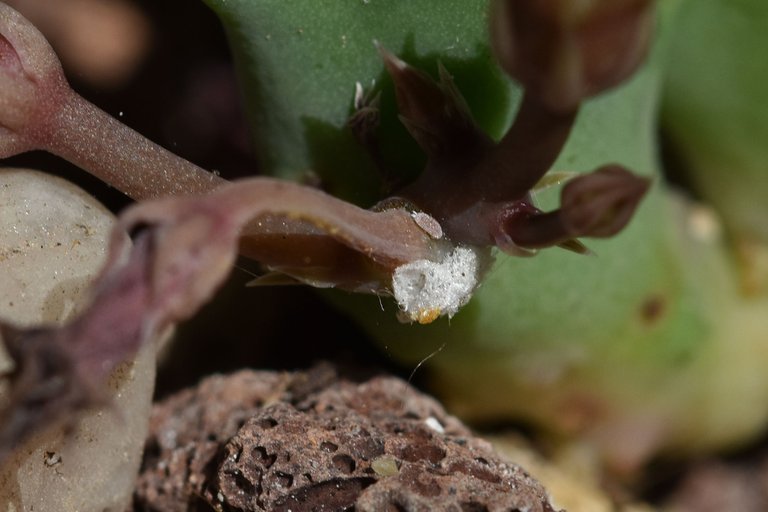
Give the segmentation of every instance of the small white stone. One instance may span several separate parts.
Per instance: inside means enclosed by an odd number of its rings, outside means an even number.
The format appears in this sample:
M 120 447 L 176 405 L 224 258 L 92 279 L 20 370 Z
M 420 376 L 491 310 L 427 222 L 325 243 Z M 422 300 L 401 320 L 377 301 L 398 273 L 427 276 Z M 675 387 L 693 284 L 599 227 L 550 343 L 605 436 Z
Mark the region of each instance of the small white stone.
M 105 259 L 114 219 L 111 213 L 86 192 L 60 178 L 30 170 L 3 168 L 0 172 L 0 317 L 4 321 L 22 327 L 58 325 L 71 319 L 88 304 L 90 297 L 89 286 L 98 276 Z M 104 393 L 111 392 L 113 397 L 107 405 L 84 413 L 70 430 L 59 427 L 41 431 L 30 438 L 24 448 L 15 452 L 0 470 L 0 510 L 101 512 L 105 510 L 125 510 L 132 496 L 148 426 L 156 364 L 155 347 L 148 343 L 137 356 L 136 362 L 115 373 Z M 0 369 L 12 368 L 12 362 L 6 354 L 0 353 Z M 6 389 L 0 389 L 0 402 L 6 403 L 8 399 Z
M 424 420 L 425 424 L 430 428 L 440 434 L 444 434 L 445 430 L 443 426 L 436 417 L 430 416 Z

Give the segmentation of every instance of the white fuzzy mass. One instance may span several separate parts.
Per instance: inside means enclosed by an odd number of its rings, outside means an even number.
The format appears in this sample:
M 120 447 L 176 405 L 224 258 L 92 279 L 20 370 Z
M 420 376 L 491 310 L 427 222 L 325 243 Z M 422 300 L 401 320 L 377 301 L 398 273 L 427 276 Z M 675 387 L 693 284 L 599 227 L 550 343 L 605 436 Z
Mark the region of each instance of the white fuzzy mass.
M 429 323 L 441 315 L 453 316 L 460 308 L 468 302 L 479 281 L 480 267 L 480 259 L 476 251 L 467 247 L 455 247 L 442 261 L 418 260 L 398 267 L 393 274 L 392 285 L 395 298 L 405 316 L 405 320 Z

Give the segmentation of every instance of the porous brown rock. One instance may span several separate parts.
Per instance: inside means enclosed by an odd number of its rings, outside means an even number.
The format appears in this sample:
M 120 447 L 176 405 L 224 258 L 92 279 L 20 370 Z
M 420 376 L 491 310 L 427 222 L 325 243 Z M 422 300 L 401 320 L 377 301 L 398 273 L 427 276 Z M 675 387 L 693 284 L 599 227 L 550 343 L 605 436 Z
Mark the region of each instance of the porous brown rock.
M 180 392 L 155 406 L 146 453 L 135 496 L 135 509 L 153 511 L 342 511 L 426 511 L 433 510 L 554 512 L 542 486 L 519 467 L 503 461 L 485 440 L 477 438 L 437 403 L 396 377 L 381 376 L 358 382 L 338 377 L 334 369 L 322 364 L 307 372 L 289 373 L 242 371 L 229 376 L 212 376 L 197 387 Z

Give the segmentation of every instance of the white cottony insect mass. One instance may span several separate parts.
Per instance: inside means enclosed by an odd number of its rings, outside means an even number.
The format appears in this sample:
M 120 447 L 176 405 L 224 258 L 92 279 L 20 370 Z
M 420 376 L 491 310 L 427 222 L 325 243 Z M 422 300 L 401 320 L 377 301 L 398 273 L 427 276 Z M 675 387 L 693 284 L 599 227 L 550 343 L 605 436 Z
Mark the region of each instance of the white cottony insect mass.
M 455 248 L 444 257 L 442 261 L 418 260 L 398 267 L 393 274 L 392 287 L 395 298 L 401 309 L 401 320 L 422 323 L 429 323 L 442 315 L 452 316 L 464 305 L 468 302 L 480 281 L 482 270 L 486 267 L 485 262 L 486 258 L 475 248 L 459 246 Z

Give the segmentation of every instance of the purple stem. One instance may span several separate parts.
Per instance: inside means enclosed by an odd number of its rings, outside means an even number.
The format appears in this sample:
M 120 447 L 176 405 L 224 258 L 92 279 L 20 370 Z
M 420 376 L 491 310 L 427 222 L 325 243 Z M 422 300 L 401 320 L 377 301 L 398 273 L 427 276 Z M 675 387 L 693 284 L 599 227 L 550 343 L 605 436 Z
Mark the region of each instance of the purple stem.
M 205 193 L 225 183 L 224 179 L 195 165 L 152 142 L 107 114 L 69 89 L 62 96 L 62 104 L 46 122 L 46 128 L 40 134 L 39 144 L 45 149 L 77 165 L 136 200 L 143 200 L 166 196 Z
M 524 197 L 546 173 L 554 163 L 566 142 L 577 115 L 577 110 L 566 112 L 554 112 L 530 95 L 526 94 L 512 126 L 498 144 L 472 174 L 475 182 L 485 185 L 483 192 L 483 200 L 490 202 L 518 200 Z
M 563 222 L 560 209 L 555 211 L 527 216 L 522 219 L 513 219 L 502 228 L 518 246 L 530 249 L 537 249 L 554 246 L 575 238 Z
M 510 203 L 526 199 L 530 190 L 546 173 L 555 161 L 570 134 L 577 112 L 558 113 L 551 110 L 531 96 L 525 95 L 513 125 L 498 144 L 478 156 L 473 154 L 469 162 L 458 160 L 451 163 L 460 166 L 465 166 L 464 173 L 434 165 L 429 166 L 415 183 L 404 190 L 402 194 L 441 222 L 449 238 L 456 242 L 474 244 L 490 244 L 496 216 L 489 213 Z

